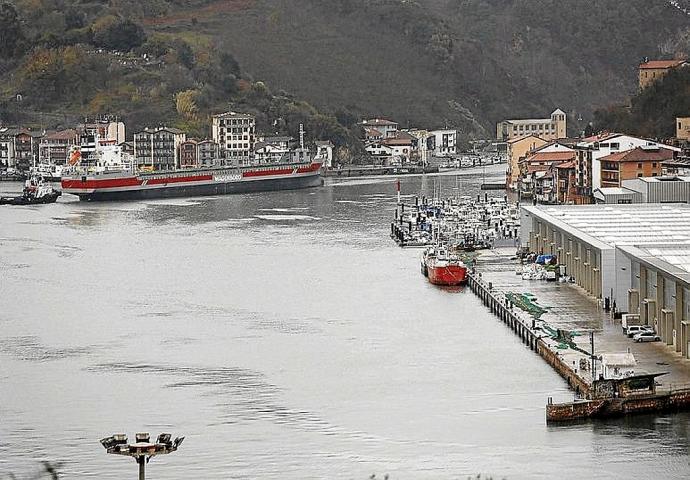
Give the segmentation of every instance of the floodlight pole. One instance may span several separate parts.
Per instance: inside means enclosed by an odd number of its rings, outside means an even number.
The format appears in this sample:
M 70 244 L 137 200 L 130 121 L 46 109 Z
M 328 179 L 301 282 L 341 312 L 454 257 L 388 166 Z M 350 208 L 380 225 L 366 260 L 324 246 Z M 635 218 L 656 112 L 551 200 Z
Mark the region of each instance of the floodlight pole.
M 142 457 L 138 457 L 137 461 L 139 465 L 139 480 L 145 480 L 145 467 L 146 461 L 145 457 L 141 456 Z
M 102 439 L 101 443 L 108 453 L 131 457 L 136 461 L 139 467 L 139 480 L 145 480 L 145 470 L 146 464 L 153 456 L 168 454 L 177 451 L 185 437 L 178 437 L 172 440 L 170 434 L 165 433 L 161 433 L 155 442 L 151 442 L 149 433 L 136 433 L 136 443 L 128 443 L 126 434 L 116 434 Z

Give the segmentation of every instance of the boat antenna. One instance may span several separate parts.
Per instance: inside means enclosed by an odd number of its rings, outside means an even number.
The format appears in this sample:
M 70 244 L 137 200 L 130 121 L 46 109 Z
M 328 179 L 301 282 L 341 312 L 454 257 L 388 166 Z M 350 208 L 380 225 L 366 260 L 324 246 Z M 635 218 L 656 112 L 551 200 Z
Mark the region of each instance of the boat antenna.
M 303 151 L 304 147 L 304 128 L 302 123 L 300 123 L 300 147 Z

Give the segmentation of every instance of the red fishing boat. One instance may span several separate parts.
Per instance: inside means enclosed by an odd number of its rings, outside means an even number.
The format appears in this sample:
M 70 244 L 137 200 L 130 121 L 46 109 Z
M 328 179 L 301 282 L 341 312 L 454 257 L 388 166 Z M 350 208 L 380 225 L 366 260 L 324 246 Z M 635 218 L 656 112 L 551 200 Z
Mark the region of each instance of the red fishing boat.
M 422 259 L 422 273 L 428 278 L 429 282 L 435 285 L 452 286 L 461 285 L 467 282 L 467 267 L 457 256 L 453 255 L 444 247 L 431 247 L 424 252 Z

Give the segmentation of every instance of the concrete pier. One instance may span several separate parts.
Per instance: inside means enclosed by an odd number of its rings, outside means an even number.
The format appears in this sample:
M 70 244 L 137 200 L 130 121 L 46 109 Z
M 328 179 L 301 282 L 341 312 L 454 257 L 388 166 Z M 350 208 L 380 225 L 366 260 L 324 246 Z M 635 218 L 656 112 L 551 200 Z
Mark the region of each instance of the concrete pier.
M 516 334 L 525 345 L 539 355 L 563 377 L 575 393 L 575 401 L 555 406 L 549 399 L 546 407 L 547 421 L 563 421 L 594 417 L 605 417 L 642 412 L 655 412 L 690 409 L 690 362 L 670 354 L 662 345 L 651 343 L 637 344 L 623 334 L 620 323 L 601 310 L 600 305 L 574 285 L 537 281 L 525 281 L 514 273 L 518 265 L 509 249 L 498 249 L 483 253 L 478 259 L 477 269 L 468 276 L 468 286 L 497 317 L 501 321 Z M 598 371 L 592 376 L 592 359 L 589 332 L 595 332 L 595 356 L 605 353 L 633 352 L 638 362 L 635 377 L 618 381 L 604 380 Z M 510 291 L 537 293 L 540 302 L 548 301 L 549 311 L 538 320 L 511 303 L 504 293 Z M 568 346 L 554 336 L 554 330 L 579 331 L 580 336 L 573 336 Z M 628 388 L 629 383 L 647 381 L 649 388 L 633 391 Z M 601 369 L 600 365 L 595 362 L 594 369 Z
M 561 375 L 575 392 L 585 397 L 589 395 L 592 381 L 591 375 L 588 371 L 579 369 L 580 359 L 585 359 L 588 365 L 590 361 L 589 357 L 579 352 L 562 352 L 558 350 L 558 343 L 549 337 L 547 333 L 540 327 L 541 322 L 532 319 L 531 321 L 516 311 L 515 306 L 506 298 L 504 293 L 496 289 L 491 282 L 483 280 L 480 273 L 470 273 L 468 277 L 468 286 L 499 319 L 515 332 L 525 345 L 539 355 Z

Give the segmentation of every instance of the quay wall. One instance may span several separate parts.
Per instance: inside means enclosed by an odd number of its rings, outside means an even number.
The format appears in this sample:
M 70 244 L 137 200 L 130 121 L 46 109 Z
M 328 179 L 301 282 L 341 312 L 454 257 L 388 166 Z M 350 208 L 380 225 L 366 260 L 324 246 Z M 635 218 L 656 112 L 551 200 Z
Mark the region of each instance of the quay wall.
M 554 405 L 550 398 L 546 407 L 546 420 L 552 422 L 568 421 L 599 417 L 610 417 L 628 414 L 687 410 L 690 409 L 690 388 L 679 388 L 674 390 L 621 397 L 596 395 L 590 382 L 578 373 L 576 369 L 561 357 L 555 345 L 548 345 L 549 338 L 535 328 L 535 321 L 530 325 L 513 312 L 513 305 L 499 292 L 494 291 L 491 283 L 483 280 L 480 274 L 473 272 L 468 275 L 468 286 L 495 315 L 518 335 L 525 345 L 543 358 L 549 365 L 565 379 L 573 390 L 588 399 Z
M 578 393 L 589 399 L 591 393 L 591 385 L 587 382 L 574 371 L 572 367 L 560 358 L 557 353 L 552 350 L 541 340 L 539 339 L 537 353 L 565 379 L 570 387 Z
M 670 412 L 687 410 L 690 406 L 690 389 L 684 389 L 668 393 L 659 393 L 634 397 L 591 400 L 560 404 L 547 404 L 547 422 L 562 422 L 592 418 L 622 416 L 628 414 L 647 413 Z
M 549 347 L 541 337 L 541 332 L 536 331 L 534 322 L 530 325 L 514 314 L 512 305 L 506 298 L 500 298 L 493 290 L 491 283 L 485 283 L 477 273 L 469 273 L 468 278 L 468 284 L 470 288 L 494 314 L 518 335 L 526 346 L 539 355 L 558 373 L 563 377 L 574 391 L 586 397 L 590 395 L 591 385 L 584 379 L 567 363 L 559 357 L 558 353 Z

